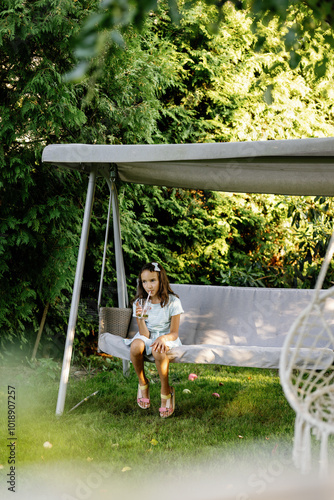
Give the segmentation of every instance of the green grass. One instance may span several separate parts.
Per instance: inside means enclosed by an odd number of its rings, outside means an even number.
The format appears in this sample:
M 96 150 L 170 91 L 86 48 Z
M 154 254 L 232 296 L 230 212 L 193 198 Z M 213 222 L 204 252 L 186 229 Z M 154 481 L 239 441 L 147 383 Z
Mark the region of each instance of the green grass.
M 41 360 L 33 367 L 25 363 L 0 369 L 1 385 L 0 401 L 1 413 L 1 428 L 7 430 L 7 385 L 16 386 L 16 418 L 19 458 L 21 465 L 34 466 L 70 461 L 83 465 L 89 463 L 107 463 L 110 470 L 117 473 L 128 467 L 139 474 L 144 470 L 159 470 L 163 467 L 174 467 L 191 462 L 202 463 L 221 457 L 228 464 L 236 464 L 241 453 L 252 460 L 252 444 L 261 445 L 262 452 L 269 458 L 284 441 L 291 450 L 293 434 L 294 413 L 285 399 L 276 370 L 253 369 L 200 365 L 170 365 L 171 382 L 176 390 L 176 411 L 174 416 L 168 419 L 161 419 L 158 412 L 160 388 L 157 372 L 154 365 L 147 364 L 147 373 L 151 382 L 151 409 L 143 411 L 136 404 L 137 380 L 132 367 L 129 378 L 123 377 L 121 361 L 117 360 L 107 361 L 95 358 L 93 366 L 86 365 L 87 374 L 79 379 L 72 372 L 68 386 L 65 411 L 62 417 L 55 416 L 60 370 L 60 365 L 48 360 Z M 6 460 L 6 443 L 2 439 L 0 464 Z M 96 391 L 100 392 L 69 412 L 77 403 Z M 187 379 L 190 372 L 197 373 L 198 379 L 192 382 Z M 53 448 L 47 449 L 42 446 L 48 440 Z M 221 398 L 215 398 L 212 393 L 219 393 Z M 191 393 L 183 393 L 184 389 L 189 389 Z

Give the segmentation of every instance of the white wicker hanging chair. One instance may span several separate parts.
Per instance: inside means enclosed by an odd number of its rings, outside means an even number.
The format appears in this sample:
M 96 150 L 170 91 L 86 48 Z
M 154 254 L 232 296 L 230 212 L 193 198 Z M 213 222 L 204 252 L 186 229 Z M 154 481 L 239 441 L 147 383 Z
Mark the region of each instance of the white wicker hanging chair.
M 311 442 L 311 432 L 321 441 L 320 452 L 320 465 L 319 472 L 321 477 L 326 477 L 328 473 L 328 437 L 334 433 L 334 370 L 333 359 L 325 362 L 326 350 L 334 351 L 334 286 L 327 290 L 321 290 L 326 273 L 334 252 L 334 232 L 333 232 L 321 270 L 318 277 L 313 300 L 291 327 L 284 344 L 280 360 L 280 378 L 282 386 L 288 401 L 296 413 L 295 429 L 293 451 L 293 459 L 296 466 L 305 474 L 312 469 Z M 305 356 L 302 365 L 298 360 L 298 354 L 303 350 Z

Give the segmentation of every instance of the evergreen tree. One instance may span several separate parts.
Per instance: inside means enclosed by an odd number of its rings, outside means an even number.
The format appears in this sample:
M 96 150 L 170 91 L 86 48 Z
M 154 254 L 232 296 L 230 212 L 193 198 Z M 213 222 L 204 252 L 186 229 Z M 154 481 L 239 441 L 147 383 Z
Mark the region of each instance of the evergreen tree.
M 285 43 L 290 52 L 288 57 L 291 61 L 291 67 L 294 67 L 300 39 L 307 33 L 307 37 L 311 39 L 319 28 L 326 32 L 330 27 L 330 31 L 327 35 L 327 42 L 334 48 L 333 27 L 333 0 L 321 1 L 315 0 L 294 0 L 290 1 L 264 0 L 260 1 L 250 0 L 222 0 L 218 2 L 212 2 L 212 0 L 203 0 L 204 7 L 214 7 L 217 14 L 214 20 L 205 25 L 212 32 L 216 32 L 219 28 L 221 20 L 225 17 L 225 8 L 231 6 L 240 11 L 249 10 L 254 30 L 258 21 L 268 24 L 274 19 L 279 22 L 280 26 L 284 26 L 287 20 L 299 10 L 307 10 L 307 15 L 303 20 L 302 30 L 298 20 L 290 24 Z M 122 30 L 132 24 L 137 30 L 141 28 L 145 20 L 145 16 L 150 12 L 158 12 L 161 5 L 159 0 L 104 0 L 96 11 L 85 22 L 77 40 L 76 53 L 79 61 L 70 77 L 74 79 L 83 77 L 95 57 L 101 54 L 102 48 L 107 37 L 111 37 L 116 44 L 123 45 Z M 167 11 L 176 26 L 189 9 L 191 12 L 195 3 L 191 0 L 164 0 Z M 326 62 L 320 71 L 321 75 L 326 71 Z M 260 37 L 258 43 L 260 47 L 265 39 Z
M 316 30 L 311 40 L 306 32 L 297 52 L 299 63 L 293 70 L 289 63 L 289 53 L 285 46 L 285 38 L 292 23 L 296 21 L 302 26 L 308 14 L 305 9 L 294 11 L 284 26 L 280 26 L 276 17 L 266 26 L 259 21 L 255 33 L 252 28 L 252 20 L 247 11 L 236 11 L 231 4 L 226 4 L 217 33 L 213 33 L 207 28 L 217 20 L 217 10 L 200 1 L 193 3 L 193 7 L 182 11 L 182 18 L 178 26 L 170 22 L 166 11 L 162 9 L 154 17 L 152 28 L 160 38 L 169 40 L 184 62 L 182 69 L 179 73 L 181 81 L 176 88 L 171 87 L 159 97 L 164 104 L 164 111 L 160 122 L 161 138 L 167 138 L 166 142 L 205 142 L 279 139 L 330 136 L 334 135 L 332 112 L 332 91 L 333 63 L 327 63 L 327 74 L 319 78 L 317 71 L 325 58 L 332 61 L 333 50 L 327 42 L 328 31 Z M 259 37 L 263 40 L 261 50 L 257 50 Z
M 64 303 L 72 288 L 87 182 L 79 173 L 62 171 L 41 164 L 41 150 L 49 143 L 96 143 L 118 144 L 232 141 L 333 135 L 332 96 L 332 51 L 325 31 L 318 28 L 311 39 L 303 23 L 309 18 L 306 10 L 296 11 L 283 27 L 275 18 L 266 23 L 259 21 L 256 34 L 252 29 L 253 20 L 247 11 L 237 11 L 230 2 L 219 13 L 215 7 L 199 1 L 181 7 L 182 19 L 179 25 L 172 22 L 165 4 L 146 18 L 140 32 L 130 27 L 123 31 L 124 49 L 104 37 L 103 51 L 80 84 L 66 82 L 62 77 L 75 66 L 72 44 L 81 24 L 98 5 L 85 1 L 2 1 L 0 19 L 0 121 L 0 326 L 2 343 L 21 335 L 23 340 L 36 331 L 44 308 L 51 303 L 45 329 L 52 336 L 66 332 L 67 313 Z M 334 211 L 330 200 L 305 198 L 300 202 L 294 198 L 227 194 L 119 184 L 126 269 L 131 296 L 139 267 L 147 260 L 163 260 L 173 281 L 199 283 L 280 286 L 309 286 L 313 284 L 330 230 L 328 219 Z M 98 183 L 84 279 L 95 284 L 100 272 L 108 198 L 106 185 Z M 285 42 L 295 17 L 299 22 L 301 32 L 294 69 L 289 62 L 289 50 Z M 107 259 L 106 284 L 113 287 L 116 282 L 112 241 Z M 80 320 L 77 330 L 83 336 L 91 334 L 97 326 Z M 113 302 L 109 287 L 104 299 Z M 207 28 L 219 22 L 217 33 Z M 286 229 L 287 221 L 292 220 L 291 231 Z M 305 244 L 304 234 L 313 238 Z M 322 73 L 324 58 L 327 71 Z M 258 52 L 259 36 L 263 38 Z
M 70 42 L 72 36 L 78 29 L 78 25 L 87 14 L 87 4 L 68 0 L 59 3 L 50 0 L 28 1 L 17 1 L 1 0 L 0 5 L 0 118 L 0 283 L 0 316 L 1 340 L 10 339 L 20 334 L 24 340 L 27 324 L 35 327 L 45 305 L 55 301 L 63 289 L 68 289 L 72 285 L 74 265 L 77 251 L 82 202 L 82 182 L 79 176 L 65 174 L 41 164 L 42 149 L 47 143 L 72 141 L 76 138 L 80 129 L 86 122 L 86 116 L 78 105 L 76 89 L 63 83 L 62 76 L 73 64 Z

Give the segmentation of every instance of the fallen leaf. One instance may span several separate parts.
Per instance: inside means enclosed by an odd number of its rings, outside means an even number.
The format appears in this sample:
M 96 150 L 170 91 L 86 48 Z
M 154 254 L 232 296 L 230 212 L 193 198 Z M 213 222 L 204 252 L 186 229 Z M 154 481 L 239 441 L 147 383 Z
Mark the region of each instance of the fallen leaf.
M 120 472 L 126 472 L 132 470 L 131 467 L 123 467 L 122 471 Z

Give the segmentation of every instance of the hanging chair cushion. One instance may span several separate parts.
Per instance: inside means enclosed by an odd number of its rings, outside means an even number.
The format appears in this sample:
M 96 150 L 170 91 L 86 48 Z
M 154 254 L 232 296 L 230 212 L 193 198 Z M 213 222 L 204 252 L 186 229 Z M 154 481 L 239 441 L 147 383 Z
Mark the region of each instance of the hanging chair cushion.
M 179 335 L 183 345 L 172 349 L 169 353 L 170 360 L 174 362 L 219 364 L 224 365 L 267 368 L 278 368 L 283 344 L 290 327 L 312 298 L 314 290 L 252 288 L 191 285 L 172 285 L 172 289 L 179 295 L 185 313 L 181 315 Z M 106 332 L 99 337 L 99 348 L 106 353 L 129 360 L 130 348 L 126 346 L 121 338 Z M 321 349 L 323 366 L 329 366 L 333 361 L 333 352 L 330 348 L 323 350 L 325 346 L 319 345 L 316 349 Z M 309 356 L 310 346 L 305 345 L 298 357 L 300 363 Z M 132 337 L 137 331 L 136 319 L 132 317 L 128 336 Z M 320 351 L 314 350 L 310 359 L 310 364 L 316 359 Z M 334 310 L 334 299 L 327 305 Z M 332 320 L 334 326 L 334 316 Z
M 281 353 L 281 348 L 275 347 L 243 346 L 222 346 L 203 344 L 201 345 L 184 345 L 171 349 L 168 354 L 170 361 L 177 363 L 188 363 L 211 364 L 246 367 L 277 368 L 279 365 L 279 361 Z M 130 361 L 130 347 L 125 344 L 122 338 L 116 335 L 105 333 L 100 336 L 99 343 L 100 350 L 119 358 Z M 312 357 L 310 356 L 309 349 L 299 351 L 297 365 L 303 366 L 306 358 L 310 364 L 315 362 L 321 352 L 322 358 L 322 363 L 329 367 L 332 364 L 334 359 L 333 352 L 327 349 L 312 350 Z M 154 362 L 154 358 L 151 354 L 150 356 L 145 356 L 145 361 Z

